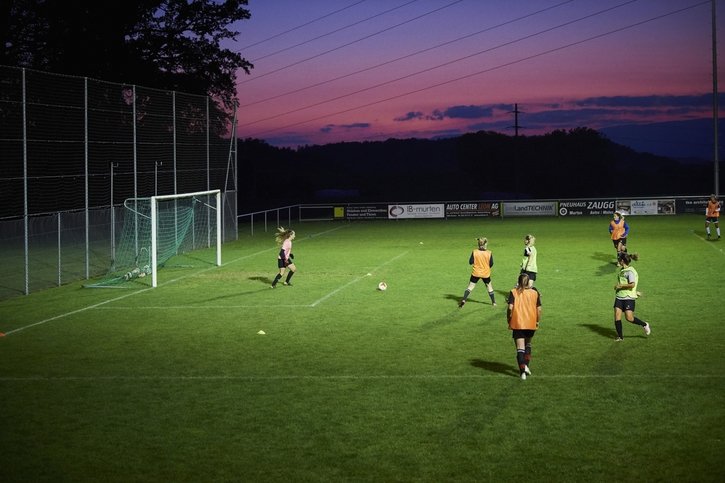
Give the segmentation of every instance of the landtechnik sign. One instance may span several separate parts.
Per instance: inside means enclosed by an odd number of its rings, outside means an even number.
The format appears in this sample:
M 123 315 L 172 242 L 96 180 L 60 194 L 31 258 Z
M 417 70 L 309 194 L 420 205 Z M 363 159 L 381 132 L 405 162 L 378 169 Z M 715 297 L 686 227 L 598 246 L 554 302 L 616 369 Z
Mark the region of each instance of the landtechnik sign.
M 557 212 L 557 201 L 550 201 L 540 202 L 533 201 L 529 202 L 503 202 L 503 211 L 504 217 L 531 216 L 556 216 Z

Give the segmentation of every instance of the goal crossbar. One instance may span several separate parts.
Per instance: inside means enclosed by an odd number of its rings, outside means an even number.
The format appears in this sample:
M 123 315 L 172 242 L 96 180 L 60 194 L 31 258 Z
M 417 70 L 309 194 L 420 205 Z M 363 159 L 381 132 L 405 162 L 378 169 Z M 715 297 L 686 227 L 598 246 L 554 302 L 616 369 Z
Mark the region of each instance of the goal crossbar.
M 205 203 L 207 208 L 215 211 L 216 223 L 216 265 L 221 266 L 221 258 L 222 228 L 221 217 L 222 213 L 221 206 L 221 190 L 215 190 L 203 191 L 173 195 L 166 195 L 152 196 L 150 205 L 151 229 L 151 263 L 152 287 L 157 287 L 158 281 L 157 273 L 158 247 L 157 231 L 158 205 L 158 201 L 170 201 L 175 199 L 200 197 L 203 196 L 215 196 L 215 208 Z

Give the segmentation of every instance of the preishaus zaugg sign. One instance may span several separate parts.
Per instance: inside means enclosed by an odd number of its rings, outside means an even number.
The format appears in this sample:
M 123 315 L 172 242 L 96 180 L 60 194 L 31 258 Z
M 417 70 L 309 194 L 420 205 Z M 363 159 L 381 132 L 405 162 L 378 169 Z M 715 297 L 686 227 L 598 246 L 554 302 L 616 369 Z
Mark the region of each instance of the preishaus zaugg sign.
M 597 199 L 599 200 L 563 200 L 559 202 L 559 208 L 558 212 L 559 216 L 575 216 L 598 215 L 608 215 L 613 213 L 615 209 L 615 200 Z
M 388 205 L 388 218 L 391 219 L 416 218 L 444 218 L 444 204 L 415 204 L 399 205 Z

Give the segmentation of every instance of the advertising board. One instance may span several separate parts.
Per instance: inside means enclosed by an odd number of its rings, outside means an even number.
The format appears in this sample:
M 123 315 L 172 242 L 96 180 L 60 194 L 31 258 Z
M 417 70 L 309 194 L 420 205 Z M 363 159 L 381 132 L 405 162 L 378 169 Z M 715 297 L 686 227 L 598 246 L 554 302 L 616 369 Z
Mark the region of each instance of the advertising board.
M 557 212 L 557 201 L 531 201 L 527 202 L 503 202 L 503 213 L 505 217 L 532 216 L 556 216 Z
M 444 208 L 444 204 L 410 204 L 400 205 L 396 204 L 394 205 L 388 205 L 388 219 L 395 219 L 422 218 L 444 218 L 445 214 Z
M 693 199 L 678 199 L 676 203 L 676 210 L 678 214 L 701 214 L 704 216 L 708 200 L 705 196 L 701 198 Z
M 500 217 L 500 202 L 453 202 L 445 204 L 445 214 L 446 218 L 473 217 Z
M 615 200 L 611 199 L 598 199 L 594 200 L 561 200 L 559 203 L 559 207 L 558 212 L 559 216 L 579 216 L 602 215 L 611 215 L 615 209 Z
M 337 208 L 344 210 L 344 218 L 352 220 L 367 219 L 388 219 L 388 204 L 370 204 L 368 205 L 348 205 L 344 207 L 335 207 L 336 213 L 339 213 Z
M 675 199 L 654 199 L 652 200 L 617 200 L 616 205 L 616 209 L 630 215 L 675 215 Z

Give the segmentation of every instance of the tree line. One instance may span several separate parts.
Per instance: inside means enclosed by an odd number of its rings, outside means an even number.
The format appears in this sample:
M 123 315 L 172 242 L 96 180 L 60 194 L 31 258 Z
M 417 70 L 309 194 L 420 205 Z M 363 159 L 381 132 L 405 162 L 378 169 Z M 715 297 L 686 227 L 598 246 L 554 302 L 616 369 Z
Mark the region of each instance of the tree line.
M 704 195 L 712 190 L 712 165 L 708 162 L 690 162 L 639 152 L 613 142 L 597 131 L 583 127 L 566 131 L 560 130 L 537 136 L 513 136 L 484 131 L 443 139 L 394 139 L 372 142 L 345 142 L 296 148 L 277 148 L 257 139 L 239 140 L 238 147 L 240 212 L 299 203 L 468 200 L 537 198 L 542 199 L 639 196 Z

